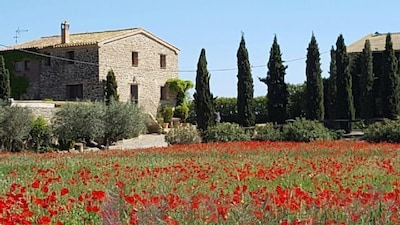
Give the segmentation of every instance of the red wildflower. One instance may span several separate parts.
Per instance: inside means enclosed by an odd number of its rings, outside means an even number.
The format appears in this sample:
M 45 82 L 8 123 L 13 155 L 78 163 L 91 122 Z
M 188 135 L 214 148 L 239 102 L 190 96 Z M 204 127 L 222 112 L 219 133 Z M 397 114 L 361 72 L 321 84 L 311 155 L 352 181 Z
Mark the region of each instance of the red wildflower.
M 120 189 L 123 189 L 125 185 L 124 184 L 123 182 L 119 181 L 117 181 L 116 184 Z
M 40 216 L 37 220 L 37 222 L 39 225 L 50 224 L 51 222 L 51 217 L 47 216 Z
M 35 179 L 33 183 L 31 185 L 32 188 L 38 189 L 40 185 L 40 180 L 39 179 Z
M 63 196 L 69 193 L 69 189 L 64 187 L 64 188 L 61 189 L 61 195 Z
M 93 198 L 100 201 L 104 199 L 106 197 L 106 193 L 104 191 L 100 190 L 93 190 L 92 193 Z
M 90 206 L 86 206 L 86 211 L 89 212 L 99 212 L 100 210 L 100 208 L 98 206 L 94 205 L 88 205 Z

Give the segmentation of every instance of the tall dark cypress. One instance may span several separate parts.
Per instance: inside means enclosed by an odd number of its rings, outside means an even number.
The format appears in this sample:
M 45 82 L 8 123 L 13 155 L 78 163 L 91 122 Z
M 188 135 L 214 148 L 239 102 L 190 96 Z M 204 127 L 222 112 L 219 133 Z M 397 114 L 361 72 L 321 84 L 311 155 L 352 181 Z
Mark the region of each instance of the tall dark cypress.
M 6 70 L 4 58 L 1 54 L 0 56 L 0 99 L 6 100 L 11 97 L 10 78 L 9 72 L 7 68 Z
M 203 131 L 206 131 L 209 126 L 213 126 L 215 123 L 215 108 L 213 96 L 210 91 L 210 84 L 209 86 L 210 75 L 207 69 L 207 65 L 206 54 L 205 49 L 202 49 L 197 66 L 196 82 L 195 87 L 194 100 L 196 116 L 196 120 L 198 128 Z
M 115 74 L 113 70 L 111 68 L 108 73 L 106 77 L 105 92 L 106 103 L 108 104 L 112 101 L 119 101 L 119 96 L 117 92 L 117 88 L 118 86 L 116 80 Z
M 239 124 L 245 127 L 254 126 L 255 124 L 255 117 L 253 100 L 254 90 L 253 80 L 250 65 L 248 53 L 245 43 L 244 35 L 242 34 L 241 40 L 239 48 L 237 52 L 237 62 L 238 70 L 237 79 L 238 77 L 237 89 L 238 93 L 237 94 L 238 119 Z
M 268 89 L 267 94 L 267 107 L 269 122 L 284 123 L 287 118 L 287 114 L 288 94 L 287 86 L 285 82 L 285 78 L 286 70 L 287 66 L 284 66 L 283 63 L 280 48 L 275 35 L 275 37 L 270 51 L 270 55 L 268 63 L 268 70 L 266 78 L 259 78 L 261 82 L 263 82 L 267 85 Z
M 336 105 L 336 118 L 339 119 L 354 120 L 355 116 L 355 112 L 352 93 L 352 78 L 350 72 L 349 63 L 349 59 L 344 41 L 343 35 L 339 35 L 336 44 L 336 69 L 337 67 L 336 86 L 337 90 L 336 94 L 337 98 Z M 348 132 L 352 131 L 351 130 L 351 123 L 348 123 L 342 127 Z
M 364 119 L 370 119 L 374 117 L 374 99 L 373 86 L 374 82 L 373 63 L 372 52 L 370 46 L 370 41 L 366 39 L 360 61 L 361 63 L 360 86 L 360 117 Z
M 332 47 L 330 53 L 331 60 L 330 63 L 330 68 L 329 72 L 330 76 L 325 80 L 324 85 L 324 94 L 325 116 L 326 119 L 331 119 L 331 120 L 336 118 L 336 111 L 335 107 L 336 103 L 336 70 L 337 72 L 336 65 L 336 52 L 333 46 Z
M 392 42 L 390 33 L 387 33 L 386 39 L 385 50 L 383 56 L 383 70 L 381 88 L 382 92 L 381 97 L 382 95 L 382 113 L 385 118 L 394 119 L 399 115 L 399 82 L 398 65 L 398 61 L 395 55 Z
M 306 72 L 306 118 L 310 120 L 324 120 L 323 86 L 321 74 L 322 72 L 320 66 L 321 66 L 320 61 L 320 56 L 318 44 L 315 38 L 314 34 L 312 34 L 311 40 L 307 49 Z

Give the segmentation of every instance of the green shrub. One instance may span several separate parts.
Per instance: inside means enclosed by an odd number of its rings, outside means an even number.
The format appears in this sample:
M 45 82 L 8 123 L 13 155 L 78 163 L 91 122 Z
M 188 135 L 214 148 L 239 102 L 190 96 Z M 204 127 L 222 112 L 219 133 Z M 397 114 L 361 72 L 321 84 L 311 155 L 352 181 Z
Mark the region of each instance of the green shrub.
M 266 123 L 265 126 L 256 126 L 255 130 L 255 134 L 253 138 L 254 140 L 265 141 L 277 141 L 282 140 L 282 134 L 279 128 L 275 127 L 273 123 Z
M 171 122 L 172 116 L 173 118 L 174 110 L 172 107 L 167 106 L 165 107 L 164 107 L 163 111 L 162 115 L 163 113 L 164 122 L 168 123 Z
M 0 106 L 0 137 L 1 145 L 7 150 L 12 152 L 16 152 L 22 150 L 25 146 L 24 142 L 28 139 L 30 128 L 31 119 L 32 115 L 31 116 L 31 111 L 26 108 L 18 107 Z
M 189 109 L 187 105 L 185 104 L 181 105 L 180 105 L 176 107 L 175 108 L 174 113 L 174 117 L 180 118 L 181 120 L 181 122 L 185 122 L 188 117 L 189 111 Z
M 46 121 L 43 117 L 39 116 L 31 122 L 31 128 L 29 134 L 29 140 L 28 144 L 29 149 L 34 151 L 37 152 L 43 152 L 47 150 L 51 145 L 51 130 Z
M 165 136 L 165 140 L 167 143 L 172 145 L 177 144 L 185 144 L 200 143 L 201 141 L 200 135 L 196 129 L 192 127 L 180 127 L 178 128 L 174 128 L 169 130 L 169 131 Z
M 367 127 L 365 134 L 365 140 L 373 142 L 386 142 L 399 143 L 400 141 L 400 120 L 393 120 L 385 119 L 381 122 L 377 122 L 372 124 Z
M 232 123 L 237 122 L 238 113 L 237 110 L 237 100 L 238 99 L 234 98 L 219 97 L 215 99 L 215 104 L 216 112 L 219 112 L 221 117 L 221 122 L 230 122 Z M 253 100 L 254 112 L 256 116 L 256 123 L 264 123 L 268 121 L 267 110 L 267 103 L 266 96 L 258 96 L 260 97 L 255 97 Z
M 283 126 L 283 139 L 287 141 L 308 142 L 316 140 L 330 140 L 334 138 L 334 134 L 322 124 L 316 121 L 312 121 L 301 118 L 297 118 L 294 122 L 287 124 Z
M 205 133 L 204 135 L 205 141 L 210 142 L 222 142 L 239 141 L 243 141 L 250 140 L 250 134 L 246 133 L 244 129 L 237 124 L 231 123 L 219 123 L 214 126 L 210 127 L 209 128 Z
M 52 124 L 55 136 L 58 137 L 59 143 L 59 147 L 63 149 L 71 147 L 74 142 L 85 142 L 87 143 L 94 140 L 104 142 L 104 144 L 109 144 L 120 139 L 136 137 L 146 130 L 145 117 L 136 104 L 112 101 L 107 105 L 101 102 L 73 104 L 69 104 L 63 105 L 61 109 L 57 111 L 53 119 Z
M 138 136 L 146 131 L 146 118 L 139 108 L 136 104 L 130 103 L 111 101 L 107 107 L 106 105 L 104 121 L 105 122 L 104 137 L 105 144 L 108 145 L 116 141 L 126 138 L 132 138 Z
M 63 143 L 67 146 L 74 141 L 81 142 L 79 141 L 88 142 L 97 139 L 102 139 L 105 132 L 105 125 L 104 121 L 105 113 L 105 104 L 98 102 L 93 103 L 91 102 L 86 102 L 84 103 L 77 103 L 73 104 L 69 103 L 62 106 L 55 114 L 52 121 L 52 127 L 54 134 L 58 138 L 60 145 Z

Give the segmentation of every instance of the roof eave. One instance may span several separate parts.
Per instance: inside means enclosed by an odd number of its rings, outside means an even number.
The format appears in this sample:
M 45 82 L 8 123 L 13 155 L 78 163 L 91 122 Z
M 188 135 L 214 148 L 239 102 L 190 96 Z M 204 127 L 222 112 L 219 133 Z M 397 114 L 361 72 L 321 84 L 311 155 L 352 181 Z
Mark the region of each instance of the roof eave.
M 98 43 L 99 46 L 101 46 L 118 40 L 132 36 L 139 34 L 142 34 L 172 50 L 177 55 L 179 54 L 180 50 L 180 49 L 165 41 L 151 33 L 141 28 L 138 28 L 127 34 L 118 36 L 104 40 Z

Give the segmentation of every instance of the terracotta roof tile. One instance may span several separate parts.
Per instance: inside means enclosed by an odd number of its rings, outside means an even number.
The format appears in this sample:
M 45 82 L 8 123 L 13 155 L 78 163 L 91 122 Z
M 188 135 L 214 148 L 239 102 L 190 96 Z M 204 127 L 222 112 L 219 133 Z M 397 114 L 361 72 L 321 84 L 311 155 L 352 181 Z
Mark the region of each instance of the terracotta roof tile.
M 70 38 L 68 43 L 62 44 L 60 35 L 45 37 L 20 44 L 12 46 L 11 49 L 21 49 L 36 48 L 40 49 L 48 47 L 66 47 L 75 46 L 92 45 L 116 37 L 125 35 L 137 30 L 141 28 L 132 28 L 130 29 L 117 30 L 98 32 L 90 32 L 84 33 L 70 34 Z

